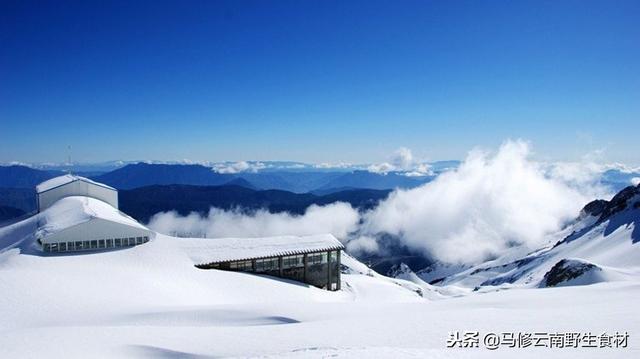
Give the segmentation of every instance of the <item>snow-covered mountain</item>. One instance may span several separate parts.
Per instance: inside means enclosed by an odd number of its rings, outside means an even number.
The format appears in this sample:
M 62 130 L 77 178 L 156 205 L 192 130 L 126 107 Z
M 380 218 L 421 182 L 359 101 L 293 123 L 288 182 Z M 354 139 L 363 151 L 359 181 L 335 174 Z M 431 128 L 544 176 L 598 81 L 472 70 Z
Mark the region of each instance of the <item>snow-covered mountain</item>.
M 443 288 L 452 287 L 478 291 L 487 291 L 509 288 L 536 287 L 589 284 L 605 281 L 637 280 L 640 276 L 640 231 L 638 225 L 640 218 L 640 185 L 626 187 L 609 201 L 596 200 L 586 205 L 576 220 L 561 231 L 550 237 L 547 245 L 530 253 L 523 253 L 524 247 L 515 247 L 500 257 L 485 263 L 469 267 L 437 263 L 427 269 L 413 273 L 409 267 L 395 273 L 396 277 L 410 280 L 423 286 L 428 282 Z

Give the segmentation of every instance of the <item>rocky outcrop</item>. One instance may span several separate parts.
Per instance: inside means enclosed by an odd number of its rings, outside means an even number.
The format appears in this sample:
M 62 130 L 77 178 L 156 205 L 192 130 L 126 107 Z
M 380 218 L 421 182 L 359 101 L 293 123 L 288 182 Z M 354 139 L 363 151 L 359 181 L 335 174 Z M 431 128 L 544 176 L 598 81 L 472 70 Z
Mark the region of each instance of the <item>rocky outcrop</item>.
M 636 186 L 631 186 L 627 187 L 614 196 L 607 204 L 603 210 L 601 215 L 598 221 L 602 221 L 608 218 L 614 214 L 620 212 L 624 210 L 629 206 L 634 206 L 638 203 L 632 203 L 636 200 L 640 200 L 640 185 Z
M 600 200 L 595 200 L 589 203 L 582 209 L 581 214 L 584 215 L 589 215 L 598 217 L 598 222 L 601 222 L 607 219 L 613 215 L 622 211 L 629 207 L 636 208 L 640 207 L 640 184 L 637 186 L 629 186 L 625 188 L 618 193 L 609 201 L 598 199 Z
M 587 275 L 602 271 L 602 269 L 596 265 L 585 261 L 574 259 L 563 259 L 558 262 L 545 274 L 540 286 L 543 287 L 554 287 L 564 285 L 571 285 L 572 280 L 574 285 L 581 285 L 592 284 L 599 281 L 596 276 L 590 275 L 590 278 L 586 278 Z M 580 278 L 584 280 L 575 281 Z

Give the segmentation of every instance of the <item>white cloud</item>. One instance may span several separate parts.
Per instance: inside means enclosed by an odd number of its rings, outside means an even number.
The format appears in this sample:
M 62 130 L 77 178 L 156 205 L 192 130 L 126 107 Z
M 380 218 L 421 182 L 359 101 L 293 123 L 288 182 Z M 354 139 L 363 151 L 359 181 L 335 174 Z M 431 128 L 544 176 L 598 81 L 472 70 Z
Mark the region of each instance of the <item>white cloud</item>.
M 399 170 L 410 170 L 414 163 L 414 159 L 411 150 L 405 147 L 401 147 L 395 151 L 392 159 L 392 163 L 395 168 Z
M 373 210 L 360 214 L 348 204 L 338 203 L 325 206 L 310 206 L 302 216 L 283 213 L 270 213 L 263 209 L 250 214 L 239 211 L 212 208 L 205 217 L 194 213 L 187 216 L 178 216 L 175 212 L 159 213 L 152 218 L 149 227 L 162 233 L 215 237 L 247 236 L 254 237 L 289 234 L 298 235 L 331 233 L 345 242 L 349 251 L 364 253 L 376 252 L 384 246 L 379 241 L 388 234 L 395 236 L 404 245 L 445 262 L 456 263 L 474 263 L 498 254 L 510 246 L 521 244 L 533 249 L 544 243 L 546 234 L 559 230 L 566 221 L 575 218 L 584 205 L 595 198 L 608 198 L 611 194 L 599 184 L 599 168 L 590 162 L 545 164 L 531 160 L 529 145 L 522 141 L 507 141 L 495 152 L 472 150 L 458 168 L 445 172 L 428 184 L 409 190 L 396 190 Z M 411 157 L 407 151 L 399 151 L 399 157 L 394 164 L 385 162 L 370 170 L 385 171 L 392 167 L 405 166 Z M 427 174 L 431 168 L 413 163 L 411 169 Z M 233 169 L 239 171 L 247 170 L 247 166 L 238 165 Z
M 342 169 L 356 167 L 354 164 L 346 162 L 331 163 L 327 162 L 317 164 L 313 165 L 315 168 L 324 169 L 332 169 L 330 168 Z
M 365 253 L 370 254 L 379 252 L 379 245 L 375 237 L 369 236 L 359 236 L 355 238 L 348 241 L 346 245 L 346 250 L 350 253 Z
M 423 163 L 422 164 L 418 164 L 412 171 L 405 172 L 404 175 L 410 177 L 420 177 L 434 174 L 431 170 L 431 166 L 429 164 Z
M 226 174 L 234 174 L 244 172 L 252 172 L 254 173 L 267 167 L 264 163 L 260 162 L 256 162 L 238 161 L 240 162 L 222 163 L 218 163 L 212 165 L 213 170 L 219 173 Z
M 367 171 L 374 173 L 385 174 L 392 171 L 396 170 L 395 166 L 391 165 L 390 163 L 384 162 L 385 163 L 377 164 L 373 164 L 367 167 Z
M 636 186 L 640 184 L 640 177 L 633 177 L 630 181 L 632 185 Z
M 576 172 L 557 170 L 555 174 L 548 175 L 541 165 L 529 159 L 529 146 L 523 141 L 508 141 L 494 154 L 478 150 L 472 151 L 458 169 L 442 174 L 433 181 L 415 189 L 395 191 L 375 209 L 365 215 L 361 233 L 368 236 L 375 236 L 384 233 L 395 235 L 410 248 L 421 251 L 446 262 L 458 262 L 473 263 L 499 253 L 506 248 L 516 243 L 534 247 L 541 244 L 545 234 L 558 230 L 566 220 L 574 218 L 582 207 L 591 200 L 605 194 L 605 190 L 593 186 Z M 570 184 L 566 182 L 568 178 L 581 180 Z
M 423 176 L 431 174 L 429 163 L 422 163 L 417 161 L 414 157 L 411 150 L 405 147 L 401 147 L 396 150 L 390 158 L 390 161 L 377 164 L 372 164 L 367 167 L 368 172 L 383 174 L 391 172 L 403 172 L 404 175 L 412 177 Z
M 207 216 L 202 216 L 196 213 L 192 213 L 186 216 L 180 216 L 175 211 L 158 213 L 152 217 L 148 226 L 152 229 L 161 233 L 178 235 L 215 238 L 228 237 L 256 237 L 286 235 L 306 235 L 330 233 L 340 239 L 346 239 L 350 233 L 357 229 L 360 214 L 348 204 L 339 202 L 324 206 L 311 205 L 303 215 L 294 215 L 287 213 L 271 213 L 265 210 L 260 210 L 250 214 L 235 210 L 228 211 L 216 208 L 211 208 Z

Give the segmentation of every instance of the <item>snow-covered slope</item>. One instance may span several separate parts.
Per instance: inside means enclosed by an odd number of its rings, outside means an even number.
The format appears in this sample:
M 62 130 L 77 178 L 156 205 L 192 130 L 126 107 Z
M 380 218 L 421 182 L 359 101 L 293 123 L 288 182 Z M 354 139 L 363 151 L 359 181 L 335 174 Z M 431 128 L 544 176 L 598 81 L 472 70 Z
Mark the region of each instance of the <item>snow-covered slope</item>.
M 627 330 L 631 335 L 628 349 L 543 349 L 546 357 L 636 357 L 640 348 L 634 333 L 640 332 L 639 311 L 633 300 L 640 296 L 636 226 L 637 208 L 632 206 L 609 215 L 607 220 L 584 217 L 572 228 L 585 233 L 530 255 L 514 264 L 512 260 L 467 270 L 477 273 L 447 278 L 444 287 L 428 285 L 407 268 L 399 268 L 400 278 L 387 278 L 376 273 L 347 254 L 343 255 L 342 291 L 330 292 L 292 281 L 245 273 L 197 269 L 178 238 L 158 234 L 151 242 L 135 247 L 105 252 L 45 255 L 34 246 L 34 234 L 45 213 L 0 229 L 0 358 L 46 357 L 51 358 L 156 357 L 345 357 L 349 358 L 458 357 L 539 357 L 539 348 L 489 351 L 483 348 L 467 349 L 447 349 L 446 340 L 450 331 L 476 330 L 482 333 L 493 332 L 576 331 L 597 333 Z M 593 285 L 544 288 L 537 287 L 552 266 L 564 258 L 599 270 Z M 484 281 L 521 273 L 512 283 L 505 281 L 498 288 L 519 287 L 523 290 L 474 292 L 470 289 Z
M 440 286 L 453 286 L 483 290 L 492 290 L 496 287 L 503 288 L 527 286 L 529 287 L 544 286 L 545 275 L 560 262 L 564 260 L 571 261 L 575 266 L 579 262 L 592 265 L 597 269 L 599 279 L 591 278 L 595 281 L 636 280 L 640 275 L 640 228 L 637 224 L 640 220 L 640 186 L 626 188 L 609 201 L 600 200 L 592 202 L 585 207 L 577 220 L 555 236 L 553 241 L 547 246 L 521 257 L 515 258 L 511 252 L 497 259 L 471 268 L 448 277 L 436 284 Z M 571 281 L 575 284 L 581 283 L 586 284 L 592 282 L 585 279 Z M 515 253 L 520 249 L 514 248 Z

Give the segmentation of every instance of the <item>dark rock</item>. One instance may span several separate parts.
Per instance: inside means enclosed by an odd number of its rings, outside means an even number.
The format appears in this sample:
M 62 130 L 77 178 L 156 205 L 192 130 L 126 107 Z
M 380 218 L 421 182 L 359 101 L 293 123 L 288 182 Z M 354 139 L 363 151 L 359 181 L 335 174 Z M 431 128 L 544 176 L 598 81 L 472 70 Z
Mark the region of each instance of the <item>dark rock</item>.
M 605 200 L 599 199 L 591 202 L 584 206 L 582 210 L 583 213 L 593 216 L 600 216 L 603 212 L 607 206 L 609 202 Z
M 608 203 L 605 207 L 599 220 L 602 221 L 606 219 L 612 215 L 621 211 L 627 208 L 629 200 L 635 196 L 640 194 L 640 185 L 636 187 L 632 186 L 627 187 L 614 196 Z
M 555 264 L 545 275 L 542 281 L 544 287 L 554 287 L 561 283 L 565 282 L 578 277 L 592 270 L 601 270 L 600 268 L 593 264 L 581 261 L 568 259 L 563 259 Z

